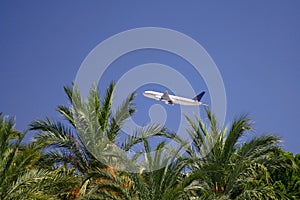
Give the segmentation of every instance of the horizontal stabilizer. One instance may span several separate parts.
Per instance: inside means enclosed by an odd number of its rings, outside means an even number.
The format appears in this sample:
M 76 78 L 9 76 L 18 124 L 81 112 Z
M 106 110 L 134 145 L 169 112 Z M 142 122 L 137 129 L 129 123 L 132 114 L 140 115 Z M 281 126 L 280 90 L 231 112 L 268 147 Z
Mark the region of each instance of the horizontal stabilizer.
M 205 91 L 202 92 L 192 99 L 195 100 L 196 100 L 200 102 L 200 101 L 205 93 Z

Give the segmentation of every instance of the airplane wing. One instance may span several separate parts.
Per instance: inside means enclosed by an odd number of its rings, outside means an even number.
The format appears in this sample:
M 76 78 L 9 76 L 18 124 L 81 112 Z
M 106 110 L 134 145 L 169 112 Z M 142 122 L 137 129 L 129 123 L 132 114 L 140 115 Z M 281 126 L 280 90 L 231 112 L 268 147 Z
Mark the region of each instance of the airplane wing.
M 185 105 L 185 102 L 182 100 L 186 98 L 184 98 L 172 95 L 168 95 L 170 96 L 170 100 L 173 102 L 170 104 L 176 104 Z
M 167 90 L 166 90 L 161 97 L 160 100 L 164 100 L 168 102 L 169 104 L 173 104 L 173 102 L 169 95 Z

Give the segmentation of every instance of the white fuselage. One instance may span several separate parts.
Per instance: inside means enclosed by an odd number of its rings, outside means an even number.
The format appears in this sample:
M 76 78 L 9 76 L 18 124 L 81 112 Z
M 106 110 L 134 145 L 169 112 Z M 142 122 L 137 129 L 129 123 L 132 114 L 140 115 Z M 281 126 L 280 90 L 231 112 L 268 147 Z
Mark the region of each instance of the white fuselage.
M 202 105 L 202 103 L 196 100 L 191 99 L 177 96 L 172 95 L 168 95 L 172 103 L 176 104 L 185 105 L 189 106 Z M 142 94 L 146 97 L 158 100 L 163 101 L 167 104 L 170 104 L 168 99 L 161 99 L 163 93 L 152 91 L 146 91 Z

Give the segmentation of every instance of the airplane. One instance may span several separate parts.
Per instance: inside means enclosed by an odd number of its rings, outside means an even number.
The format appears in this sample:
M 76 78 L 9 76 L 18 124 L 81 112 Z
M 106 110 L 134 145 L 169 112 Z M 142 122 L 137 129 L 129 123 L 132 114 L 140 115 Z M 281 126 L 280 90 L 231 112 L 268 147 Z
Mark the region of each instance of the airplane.
M 208 106 L 200 101 L 203 96 L 206 93 L 203 91 L 195 97 L 192 99 L 187 98 L 178 96 L 170 95 L 169 95 L 167 90 L 163 93 L 152 91 L 146 91 L 142 94 L 146 97 L 154 99 L 161 101 L 163 101 L 167 104 L 168 104 L 172 105 L 177 104 L 189 106 L 199 106 L 201 105 Z

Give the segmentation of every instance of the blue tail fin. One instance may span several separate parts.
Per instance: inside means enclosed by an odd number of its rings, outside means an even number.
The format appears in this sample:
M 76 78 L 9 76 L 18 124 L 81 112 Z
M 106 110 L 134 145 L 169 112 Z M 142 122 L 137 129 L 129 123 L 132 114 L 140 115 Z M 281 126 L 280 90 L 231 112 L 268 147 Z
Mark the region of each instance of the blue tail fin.
M 200 101 L 205 93 L 205 91 L 202 92 L 192 99 L 195 100 Z

